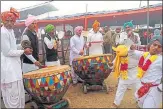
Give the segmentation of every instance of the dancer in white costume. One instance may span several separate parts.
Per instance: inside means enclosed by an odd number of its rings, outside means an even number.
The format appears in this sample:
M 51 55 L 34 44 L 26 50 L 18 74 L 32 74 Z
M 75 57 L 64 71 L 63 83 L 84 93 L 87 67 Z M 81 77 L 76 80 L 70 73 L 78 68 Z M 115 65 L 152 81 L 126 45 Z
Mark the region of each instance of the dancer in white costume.
M 141 82 L 139 86 L 139 90 L 136 91 L 135 96 L 137 100 L 138 104 L 140 108 L 160 108 L 160 106 L 162 102 L 162 85 L 161 81 L 162 75 L 162 54 L 161 56 L 162 48 L 162 37 L 153 37 L 153 38 L 150 43 L 150 45 L 149 52 L 145 52 L 145 53 L 140 51 L 134 50 L 135 47 L 136 46 L 132 46 L 131 49 L 135 51 L 134 52 L 135 55 L 140 59 L 139 62 L 138 66 L 139 68 L 138 72 L 137 77 L 141 78 Z
M 19 13 L 13 8 L 11 8 L 10 11 L 4 12 L 1 15 L 2 21 L 4 25 L 1 28 L 1 87 L 3 99 L 4 103 L 6 108 L 24 108 L 25 106 L 25 98 L 24 87 L 22 79 L 22 74 L 20 57 L 24 52 L 27 56 L 28 55 L 32 53 L 32 50 L 28 48 L 27 48 L 24 50 L 17 50 L 18 46 L 16 45 L 16 41 L 13 29 L 15 23 L 17 18 L 19 18 Z M 20 46 L 19 48 L 21 48 Z
M 133 32 L 132 27 L 133 29 L 133 24 L 131 21 L 129 22 L 124 23 L 123 27 L 125 30 L 125 31 L 120 33 L 119 43 L 117 44 L 123 44 L 121 45 L 129 46 L 130 44 L 134 44 L 141 45 L 139 34 Z M 138 61 L 139 60 L 135 59 L 132 58 L 132 54 L 133 53 L 129 52 L 129 58 L 131 58 L 132 60 L 133 61 L 129 62 L 129 66 L 132 66 L 128 68 L 131 69 L 129 68 L 134 69 L 132 68 L 136 69 L 138 62 Z M 131 89 L 131 87 L 129 87 L 126 89 Z
M 119 81 L 115 97 L 114 102 L 111 108 L 117 108 L 120 104 L 128 87 L 131 87 L 132 86 L 135 91 L 137 90 L 139 82 L 139 80 L 140 79 L 136 78 L 137 70 L 137 60 L 133 58 L 135 57 L 134 53 L 133 53 L 129 51 L 128 52 L 128 47 L 127 47 L 124 45 L 118 45 L 117 48 L 112 47 L 114 48 L 113 49 L 116 53 L 116 57 L 114 61 L 113 62 L 114 66 L 114 73 L 115 77 L 119 78 Z M 111 65 L 109 65 L 111 69 L 112 68 L 113 68 Z M 134 97 L 134 94 L 133 95 Z

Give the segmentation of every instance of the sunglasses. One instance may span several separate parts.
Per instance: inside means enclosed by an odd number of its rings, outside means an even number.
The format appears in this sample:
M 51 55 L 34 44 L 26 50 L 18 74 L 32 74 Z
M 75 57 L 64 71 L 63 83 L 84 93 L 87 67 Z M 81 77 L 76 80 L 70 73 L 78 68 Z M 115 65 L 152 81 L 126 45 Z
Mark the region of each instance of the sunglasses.
M 126 27 L 126 29 L 129 28 L 131 27 Z

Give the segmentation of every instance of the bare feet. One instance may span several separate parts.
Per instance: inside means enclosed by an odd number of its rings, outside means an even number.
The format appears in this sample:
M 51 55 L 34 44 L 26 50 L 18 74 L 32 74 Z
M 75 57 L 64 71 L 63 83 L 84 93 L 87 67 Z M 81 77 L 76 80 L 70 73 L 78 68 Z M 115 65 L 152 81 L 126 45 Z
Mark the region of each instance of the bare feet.
M 133 88 L 128 87 L 127 90 L 131 90 Z
M 110 108 L 118 108 L 118 107 L 114 102 Z
M 114 87 L 109 87 L 109 92 L 113 92 L 114 91 Z

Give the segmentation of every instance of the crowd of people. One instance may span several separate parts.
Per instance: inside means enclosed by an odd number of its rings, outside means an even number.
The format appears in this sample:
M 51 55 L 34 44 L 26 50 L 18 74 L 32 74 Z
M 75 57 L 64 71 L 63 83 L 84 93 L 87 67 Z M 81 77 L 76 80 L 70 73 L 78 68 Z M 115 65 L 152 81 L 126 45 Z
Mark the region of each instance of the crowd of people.
M 70 38 L 70 64 L 72 72 L 72 76 L 73 84 L 75 85 L 79 82 L 83 82 L 83 80 L 76 75 L 73 69 L 72 64 L 73 59 L 82 56 L 86 54 L 85 51 L 88 50 L 88 55 L 101 55 L 105 53 L 112 53 L 113 50 L 115 54 L 115 58 L 112 63 L 108 63 L 109 68 L 112 69 L 114 74 L 118 81 L 118 85 L 114 101 L 112 107 L 114 108 L 118 108 L 127 89 L 132 86 L 135 90 L 135 100 L 140 108 L 157 108 L 161 107 L 162 101 L 162 62 L 162 33 L 157 30 L 154 32 L 154 36 L 150 39 L 149 47 L 149 51 L 145 52 L 136 50 L 136 46 L 141 44 L 141 39 L 139 36 L 139 34 L 133 31 L 133 26 L 132 22 L 128 22 L 124 23 L 123 27 L 124 31 L 121 31 L 120 27 L 116 28 L 115 32 L 112 32 L 106 25 L 103 29 L 103 31 L 100 30 L 100 23 L 96 20 L 93 24 L 91 29 L 87 37 L 86 43 L 82 34 L 83 28 L 82 26 L 78 26 L 74 29 L 75 35 Z M 25 94 L 23 82 L 22 72 L 25 73 L 44 67 L 39 61 L 38 52 L 38 38 L 35 29 L 37 23 L 37 19 L 33 16 L 29 16 L 25 21 L 26 28 L 22 36 L 22 42 L 26 41 L 30 42 L 30 46 L 24 47 L 20 44 L 16 46 L 16 41 L 13 29 L 16 21 L 20 16 L 19 12 L 13 8 L 11 8 L 10 11 L 3 12 L 1 15 L 3 25 L 1 28 L 1 87 L 3 99 L 6 108 L 25 108 Z M 44 43 L 46 54 L 46 60 L 45 65 L 50 66 L 54 65 L 61 66 L 60 62 L 58 58 L 57 47 L 61 45 L 61 43 L 56 33 L 56 29 L 53 24 L 48 24 L 45 28 L 45 32 Z
M 163 29 L 159 30 L 160 29 L 154 29 L 153 33 L 150 29 L 149 32 L 149 34 L 147 34 L 147 30 L 138 30 L 133 28 L 133 26 L 132 22 L 127 22 L 130 23 L 129 29 L 128 27 L 126 28 L 124 24 L 123 28 L 119 27 L 116 27 L 115 30 L 113 30 L 107 26 L 103 27 L 101 27 L 102 29 L 102 31 L 99 31 L 102 33 L 104 41 L 104 44 L 103 42 L 105 52 L 103 53 L 111 53 L 111 46 L 117 46 L 118 44 L 122 44 L 122 41 L 127 38 L 125 34 L 129 32 L 128 31 L 130 31 L 129 33 L 129 35 L 131 31 L 131 33 L 135 34 L 132 36 L 136 36 L 133 38 L 138 39 L 139 43 L 138 41 L 139 45 L 148 45 L 149 41 L 155 36 L 159 36 L 161 35 L 162 37 L 162 31 Z

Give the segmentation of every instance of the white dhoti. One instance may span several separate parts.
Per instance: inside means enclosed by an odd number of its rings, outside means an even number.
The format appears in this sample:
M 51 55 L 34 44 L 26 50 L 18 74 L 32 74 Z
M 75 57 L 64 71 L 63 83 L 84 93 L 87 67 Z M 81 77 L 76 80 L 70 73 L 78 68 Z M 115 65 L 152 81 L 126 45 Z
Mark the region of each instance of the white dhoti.
M 151 87 L 148 92 L 148 93 L 143 96 L 144 97 L 138 98 L 137 91 L 135 94 L 136 99 L 138 102 L 138 106 L 141 108 L 161 108 L 162 100 L 162 92 L 158 91 L 157 86 L 153 86 L 155 87 Z
M 119 106 L 122 100 L 127 89 L 128 88 L 132 87 L 133 90 L 134 88 L 135 92 L 138 87 L 138 80 L 136 83 L 136 81 L 131 83 L 125 84 L 121 81 L 121 80 L 120 78 L 118 85 L 115 97 L 114 103 L 118 106 Z M 134 97 L 134 94 L 133 95 Z
M 20 81 L 16 81 L 11 83 L 5 83 L 1 84 L 1 88 L 2 92 L 3 100 L 6 108 L 25 108 L 25 98 L 24 87 L 23 82 L 22 80 L 18 80 Z
M 136 72 L 136 69 L 135 68 L 133 69 L 128 70 L 128 80 L 123 80 L 120 76 L 119 81 L 115 97 L 114 103 L 118 106 L 119 106 L 122 100 L 127 89 L 128 88 L 132 87 L 133 90 L 134 88 L 134 93 L 139 87 L 140 83 L 140 80 L 136 78 L 136 75 L 134 75 L 134 72 Z M 134 94 L 133 92 L 133 97 L 134 95 Z
M 71 67 L 71 71 L 72 79 L 74 84 L 77 83 L 78 77 L 78 76 L 74 71 L 72 65 Z
M 40 68 L 35 65 L 36 64 L 31 64 L 23 63 L 22 69 L 23 73 L 25 73 L 35 70 L 39 69 Z
M 48 62 L 46 60 L 45 65 L 48 66 L 60 66 L 60 60 L 56 61 L 54 61 Z
M 83 82 L 83 81 L 74 71 L 72 65 L 71 67 L 71 72 L 73 83 L 74 84 L 75 84 L 79 81 Z

